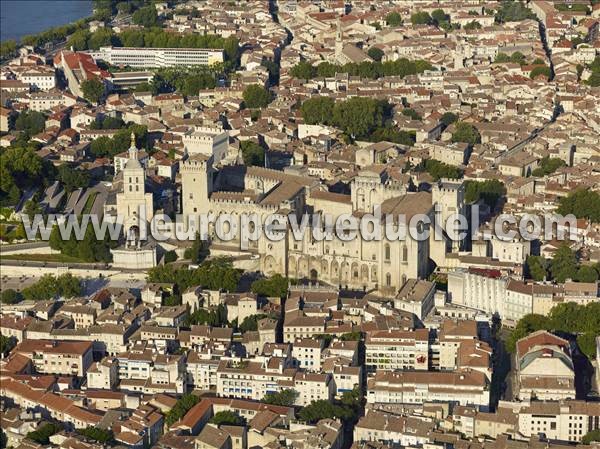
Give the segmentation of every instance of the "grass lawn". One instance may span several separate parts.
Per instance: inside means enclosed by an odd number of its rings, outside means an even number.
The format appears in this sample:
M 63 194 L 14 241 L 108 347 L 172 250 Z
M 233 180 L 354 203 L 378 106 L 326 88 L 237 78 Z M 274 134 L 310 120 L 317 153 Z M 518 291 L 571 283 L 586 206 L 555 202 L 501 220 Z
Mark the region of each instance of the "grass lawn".
M 93 206 L 95 200 L 97 196 L 97 192 L 95 192 L 89 195 L 82 212 L 84 214 L 89 214 Z
M 29 261 L 46 262 L 82 263 L 86 263 L 83 260 L 72 256 L 61 254 L 17 254 L 1 255 L 0 253 L 0 259 Z

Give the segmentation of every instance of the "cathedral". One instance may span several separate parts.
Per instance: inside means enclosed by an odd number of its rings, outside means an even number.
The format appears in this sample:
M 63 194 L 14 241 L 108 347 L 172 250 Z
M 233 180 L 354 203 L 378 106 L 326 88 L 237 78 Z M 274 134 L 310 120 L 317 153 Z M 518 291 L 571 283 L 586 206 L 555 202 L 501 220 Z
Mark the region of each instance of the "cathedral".
M 157 265 L 157 249 L 151 238 L 145 238 L 150 235 L 149 224 L 154 214 L 152 193 L 146 193 L 145 182 L 146 178 L 145 171 L 138 159 L 135 136 L 132 132 L 128 159 L 122 171 L 122 190 L 116 196 L 116 209 L 117 217 L 123 217 L 123 235 L 126 243 L 110 251 L 113 256 L 113 266 L 121 268 L 136 269 L 147 269 Z

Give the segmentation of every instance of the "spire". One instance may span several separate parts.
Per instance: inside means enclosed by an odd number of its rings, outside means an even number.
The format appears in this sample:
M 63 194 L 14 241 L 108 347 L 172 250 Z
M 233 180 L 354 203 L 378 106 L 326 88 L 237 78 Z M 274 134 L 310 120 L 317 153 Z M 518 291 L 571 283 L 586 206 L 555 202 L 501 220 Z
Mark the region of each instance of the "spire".
M 136 160 L 138 159 L 137 154 L 138 150 L 136 144 L 135 135 L 133 131 L 131 134 L 131 142 L 129 150 L 129 158 L 132 159 Z

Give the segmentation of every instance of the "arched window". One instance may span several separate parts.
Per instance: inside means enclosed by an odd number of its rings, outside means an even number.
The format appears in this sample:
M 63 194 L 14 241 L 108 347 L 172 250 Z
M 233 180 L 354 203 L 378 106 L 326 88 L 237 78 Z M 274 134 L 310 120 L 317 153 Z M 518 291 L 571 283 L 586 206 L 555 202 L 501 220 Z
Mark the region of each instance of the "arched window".
M 386 275 L 386 286 L 391 286 L 391 275 L 392 274 L 388 273 Z
M 391 256 L 390 245 L 386 243 L 384 247 L 384 257 L 385 261 L 390 261 Z
M 402 260 L 403 262 L 407 262 L 408 254 L 408 250 L 406 245 L 403 245 L 402 250 Z

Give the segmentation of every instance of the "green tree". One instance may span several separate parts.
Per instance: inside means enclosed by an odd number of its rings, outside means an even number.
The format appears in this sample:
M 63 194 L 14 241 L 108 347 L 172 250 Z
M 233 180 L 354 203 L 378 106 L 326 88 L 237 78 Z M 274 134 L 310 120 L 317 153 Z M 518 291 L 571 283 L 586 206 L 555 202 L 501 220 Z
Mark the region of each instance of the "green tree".
M 422 11 L 423 12 L 418 12 L 411 15 L 411 23 L 414 25 L 421 25 L 425 24 L 429 25 L 433 23 L 433 20 L 429 13 Z
M 24 289 L 22 293 L 25 299 L 34 300 L 46 300 L 61 297 L 67 299 L 80 296 L 81 292 L 81 287 L 80 280 L 69 273 L 56 277 L 49 274 L 43 275 L 38 281 Z
M 458 167 L 452 166 L 436 160 L 430 159 L 424 162 L 424 168 L 427 173 L 436 181 L 443 178 L 458 179 L 462 177 L 462 171 Z
M 0 43 L 0 59 L 5 60 L 16 55 L 16 51 L 17 45 L 15 40 L 5 40 Z
M 534 68 L 533 68 L 531 72 L 530 73 L 530 79 L 534 79 L 539 76 L 544 76 L 547 80 L 550 79 L 551 75 L 551 71 L 549 67 L 547 66 L 538 66 Z
M 362 337 L 362 333 L 360 331 L 357 331 L 353 332 L 345 333 L 340 336 L 340 340 L 345 341 L 360 341 Z
M 168 411 L 165 417 L 165 422 L 169 428 L 170 427 L 184 417 L 186 413 L 200 401 L 200 397 L 190 394 L 184 394 L 176 403 L 171 410 Z
M 547 156 L 540 161 L 539 167 L 532 171 L 532 175 L 540 177 L 554 173 L 557 169 L 566 165 L 562 159 L 558 158 L 550 158 Z
M 336 126 L 340 128 L 347 134 L 353 137 L 366 137 L 376 128 L 383 125 L 387 103 L 370 98 L 362 97 L 353 97 L 343 102 L 335 103 L 333 114 L 333 121 Z
M 540 256 L 535 256 L 531 255 L 526 258 L 526 269 L 530 278 L 536 281 L 544 281 L 547 275 L 546 262 L 544 258 Z
M 199 232 L 197 232 L 193 243 L 191 247 L 186 249 L 184 253 L 184 258 L 190 259 L 193 264 L 197 264 L 202 262 L 206 258 L 207 252 L 205 241 L 202 240 Z
M 254 281 L 251 285 L 251 291 L 259 296 L 274 297 L 284 298 L 287 294 L 290 280 L 288 278 L 284 277 L 279 274 L 276 274 L 271 277 Z
M 458 115 L 455 114 L 451 112 L 445 112 L 440 119 L 440 122 L 446 127 L 455 122 L 458 120 Z
M 379 48 L 374 46 L 368 49 L 367 54 L 375 61 L 380 62 L 384 55 L 384 51 Z
M 34 431 L 27 433 L 26 438 L 43 445 L 49 444 L 49 438 L 53 435 L 57 433 L 62 430 L 62 426 L 52 423 L 46 423 Z
M 88 49 L 88 40 L 90 37 L 90 32 L 87 30 L 78 30 L 70 36 L 67 42 L 67 47 L 72 48 L 76 51 L 82 51 Z
M 265 150 L 257 143 L 251 140 L 250 140 L 240 142 L 240 146 L 244 163 L 247 166 L 264 166 L 265 162 Z
M 440 25 L 444 23 L 449 23 L 450 19 L 449 15 L 445 13 L 443 9 L 437 9 L 431 12 L 431 18 L 435 24 Z
M 269 91 L 263 87 L 257 84 L 247 86 L 244 90 L 243 95 L 244 103 L 247 108 L 263 108 L 267 106 L 271 100 L 271 95 Z
M 503 197 L 506 193 L 506 189 L 504 185 L 501 181 L 494 179 L 495 180 L 477 181 L 472 181 L 470 180 L 465 182 L 465 200 L 469 203 L 473 203 L 482 199 L 492 210 L 496 205 L 499 199 Z
M 472 145 L 476 144 L 481 143 L 481 137 L 478 130 L 474 125 L 464 122 L 457 122 L 455 131 L 452 135 L 452 142 L 458 142 L 467 143 Z
M 89 427 L 80 429 L 77 429 L 77 433 L 97 442 L 105 444 L 111 442 L 114 436 L 112 431 L 109 429 L 104 429 L 97 427 L 93 427 Z
M 277 320 L 277 316 L 270 314 L 256 314 L 245 317 L 241 324 L 238 327 L 239 331 L 243 333 L 250 331 L 258 331 L 258 322 L 264 319 L 273 319 Z
M 78 169 L 73 168 L 67 164 L 62 164 L 58 169 L 58 176 L 59 180 L 63 183 L 66 191 L 71 192 L 79 188 L 87 188 L 90 183 L 90 178 L 89 174 L 85 171 Z
M 333 111 L 335 104 L 334 99 L 326 96 L 320 96 L 316 97 L 313 97 L 306 100 L 302 103 L 301 112 L 304 122 L 310 125 L 319 124 L 330 125 L 332 122 Z
M 482 27 L 480 23 L 478 21 L 474 20 L 465 25 L 464 28 L 464 29 L 468 31 L 470 30 L 481 29 Z
M 577 260 L 574 252 L 565 244 L 562 244 L 556 251 L 552 259 L 550 269 L 552 276 L 556 282 L 563 283 L 568 279 L 574 279 L 577 273 Z
M 599 276 L 597 271 L 591 266 L 586 265 L 582 265 L 577 271 L 574 280 L 578 282 L 593 282 L 597 281 Z
M 421 115 L 411 108 L 405 108 L 400 112 L 404 115 L 409 117 L 414 120 L 420 120 L 422 119 Z
M 535 14 L 530 10 L 519 0 L 503 0 L 495 16 L 496 22 L 500 23 L 522 21 L 528 19 L 535 19 Z
M 20 293 L 19 293 L 13 289 L 7 289 L 3 290 L 0 294 L 0 301 L 4 304 L 14 304 L 20 302 L 22 298 L 21 297 Z
M 8 337 L 0 334 L 0 355 L 5 355 L 9 353 L 16 344 L 16 339 L 12 337 Z
M 218 412 L 211 418 L 209 422 L 218 426 L 222 425 L 241 426 L 245 426 L 246 422 L 245 418 L 232 411 L 228 410 L 225 410 Z
M 596 359 L 596 334 L 591 332 L 587 332 L 577 336 L 577 343 L 582 353 L 586 355 L 590 359 Z
M 590 431 L 584 435 L 581 441 L 582 444 L 589 444 L 593 442 L 600 442 L 600 429 Z
M 387 14 L 385 20 L 388 26 L 393 27 L 397 27 L 402 25 L 403 23 L 401 16 L 399 13 L 394 11 Z
M 578 218 L 585 218 L 595 222 L 600 222 L 600 194 L 589 190 L 580 189 L 559 200 L 558 213 L 564 215 L 572 214 Z
M 309 63 L 305 61 L 301 61 L 290 69 L 290 74 L 295 78 L 300 79 L 304 79 L 308 80 L 313 78 L 316 74 L 316 69 Z
M 28 136 L 32 136 L 41 132 L 45 129 L 45 122 L 46 118 L 41 112 L 35 111 L 27 110 L 19 114 L 19 115 L 15 121 L 15 128 L 17 131 L 21 131 L 25 132 Z
M 141 8 L 134 12 L 132 19 L 134 24 L 142 26 L 146 28 L 157 26 L 159 23 L 158 15 L 156 9 L 153 5 Z
M 119 44 L 118 40 L 110 28 L 100 28 L 90 35 L 87 40 L 87 48 L 90 49 L 97 50 L 101 47 L 110 46 L 116 46 L 116 44 Z
M 104 83 L 97 78 L 91 78 L 93 79 L 84 80 L 81 84 L 81 88 L 85 99 L 94 104 L 98 104 L 104 94 L 105 88 Z
M 516 345 L 517 341 L 533 332 L 540 330 L 546 330 L 551 329 L 551 320 L 547 317 L 537 314 L 529 314 L 521 318 L 509 336 L 507 342 L 507 350 L 513 353 L 516 352 Z
M 298 392 L 292 389 L 285 389 L 281 391 L 274 393 L 266 393 L 261 402 L 263 403 L 280 406 L 285 406 L 290 407 L 294 405 L 296 399 L 299 394 Z
M 369 136 L 369 141 L 373 142 L 377 142 L 386 141 L 408 146 L 413 146 L 416 140 L 416 133 L 413 131 L 398 130 L 390 126 L 377 127 Z

